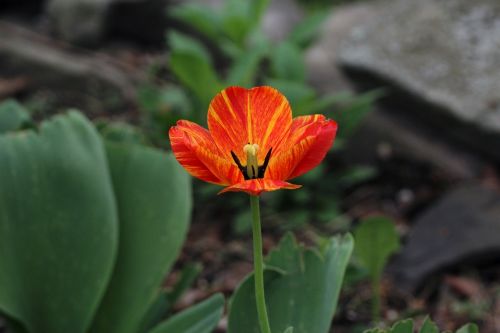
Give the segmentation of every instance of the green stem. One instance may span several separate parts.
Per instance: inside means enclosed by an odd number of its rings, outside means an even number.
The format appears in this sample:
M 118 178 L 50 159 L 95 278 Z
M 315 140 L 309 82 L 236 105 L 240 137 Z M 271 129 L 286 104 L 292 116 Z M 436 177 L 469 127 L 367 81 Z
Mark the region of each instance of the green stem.
M 260 218 L 259 197 L 257 196 L 250 195 L 250 201 L 252 213 L 253 241 L 254 267 L 255 294 L 258 318 L 260 327 L 261 333 L 271 333 L 266 307 L 264 290 L 263 267 L 262 242 L 261 225 Z
M 377 325 L 380 320 L 381 302 L 381 287 L 380 276 L 377 276 L 373 278 L 372 283 L 372 291 L 373 295 L 372 304 L 372 319 L 375 325 Z

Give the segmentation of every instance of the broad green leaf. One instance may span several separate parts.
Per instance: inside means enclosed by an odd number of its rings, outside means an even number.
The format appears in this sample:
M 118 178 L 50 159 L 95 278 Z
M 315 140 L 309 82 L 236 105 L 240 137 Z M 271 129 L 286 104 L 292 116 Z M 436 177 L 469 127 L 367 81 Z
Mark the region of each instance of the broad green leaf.
M 439 333 L 439 329 L 435 323 L 428 317 L 427 316 L 419 332 L 420 333 Z
M 477 325 L 472 323 L 470 323 L 463 326 L 456 331 L 456 333 L 479 333 L 479 330 Z
M 414 323 L 413 325 L 413 320 L 409 319 L 405 319 L 407 320 L 402 320 L 398 322 L 393 325 L 390 331 L 390 333 L 413 333 L 413 329 Z
M 220 294 L 216 294 L 208 299 L 170 318 L 165 322 L 152 329 L 149 333 L 210 333 L 216 326 L 223 312 L 224 304 L 224 297 Z
M 267 263 L 271 269 L 266 269 L 265 280 L 266 301 L 270 320 L 271 330 L 275 332 L 283 332 L 291 326 L 295 333 L 327 333 L 336 308 L 338 298 L 344 274 L 353 246 L 352 236 L 336 237 L 330 239 L 322 254 L 316 251 L 303 248 L 297 244 L 292 236 L 288 235 L 280 243 L 278 247 L 268 256 Z M 234 294 L 229 316 L 228 333 L 259 333 L 255 301 L 253 276 L 250 276 L 240 285 Z
M 228 77 L 226 81 L 227 85 L 236 85 L 245 87 L 249 88 L 255 85 L 255 81 L 259 66 L 263 58 L 267 52 L 261 48 L 255 48 L 237 58 L 235 62 L 232 65 L 229 71 Z
M 328 17 L 330 11 L 320 11 L 305 18 L 304 20 L 294 27 L 287 39 L 291 43 L 301 48 L 304 48 L 310 45 L 318 35 L 318 32 L 326 18 Z
M 191 54 L 196 57 L 198 57 L 210 64 L 212 64 L 212 61 L 208 51 L 202 43 L 195 39 L 184 34 L 173 31 L 169 31 L 167 35 L 168 44 L 172 52 L 180 52 L 184 53 Z
M 161 290 L 156 299 L 153 303 L 149 308 L 147 312 L 143 317 L 141 327 L 138 331 L 138 333 L 145 333 L 150 331 L 154 327 L 163 321 L 171 306 L 169 299 L 168 294 L 166 290 Z
M 168 14 L 173 17 L 181 20 L 187 24 L 195 28 L 196 30 L 210 38 L 214 41 L 218 41 L 220 18 L 218 13 L 210 7 L 205 5 L 191 3 L 187 3 L 173 7 Z
M 13 100 L 8 100 L 0 103 L 0 134 L 11 131 L 14 131 L 20 128 L 31 120 L 29 113 L 24 107 L 17 102 Z
M 381 274 L 389 257 L 399 249 L 399 238 L 393 222 L 388 218 L 380 216 L 363 219 L 354 231 L 354 237 L 356 241 L 356 246 L 354 252 L 357 257 L 368 270 L 373 279 L 381 275 Z
M 182 84 L 192 91 L 198 98 L 200 104 L 208 107 L 210 101 L 222 88 L 216 73 L 210 64 L 202 58 L 189 53 L 179 52 L 173 52 L 170 57 L 170 64 L 172 70 Z
M 98 312 L 91 332 L 114 333 L 135 333 L 139 328 L 145 315 L 158 294 L 161 283 L 177 257 L 186 234 L 191 212 L 191 198 L 190 179 L 171 155 L 152 149 L 140 146 L 108 143 L 107 150 L 109 163 L 118 209 L 120 223 L 118 256 L 110 284 Z
M 22 323 L 29 333 L 86 333 L 96 310 L 108 284 L 116 254 L 118 233 L 116 207 L 104 149 L 101 140 L 93 126 L 80 113 L 72 112 L 42 123 L 37 132 L 30 130 L 0 136 L 0 311 Z
M 144 134 L 140 130 L 140 129 L 134 126 L 124 122 L 115 121 L 113 122 L 109 122 L 103 123 L 99 130 L 103 138 L 108 141 L 123 143 L 127 143 L 132 144 L 132 143 L 141 144 L 145 143 L 147 140 Z
M 303 56 L 299 48 L 294 44 L 285 41 L 281 43 L 276 47 L 273 50 L 271 54 L 271 68 L 273 76 L 278 79 L 302 82 L 305 80 L 305 66 Z

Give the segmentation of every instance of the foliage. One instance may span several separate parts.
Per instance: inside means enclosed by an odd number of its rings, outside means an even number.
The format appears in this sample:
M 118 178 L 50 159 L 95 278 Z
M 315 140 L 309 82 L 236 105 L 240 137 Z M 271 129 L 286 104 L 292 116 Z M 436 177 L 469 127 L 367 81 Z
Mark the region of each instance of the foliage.
M 291 103 L 295 115 L 300 115 L 323 112 L 332 108 L 338 100 L 336 95 L 319 96 L 306 80 L 305 66 L 303 52 L 311 44 L 328 13 L 324 8 L 313 12 L 292 30 L 286 39 L 277 43 L 269 39 L 260 29 L 263 14 L 267 8 L 268 0 L 239 1 L 225 0 L 220 9 L 216 10 L 207 5 L 192 3 L 182 4 L 171 10 L 170 16 L 187 26 L 201 38 L 195 38 L 174 30 L 167 31 L 167 39 L 170 50 L 168 58 L 168 69 L 175 77 L 179 85 L 166 84 L 161 78 L 160 71 L 152 70 L 151 75 L 151 82 L 140 89 L 140 103 L 148 116 L 147 124 L 155 130 L 164 132 L 180 117 L 203 123 L 207 106 L 212 98 L 225 86 L 236 85 L 247 87 L 265 84 L 274 86 L 285 94 Z M 347 108 L 358 102 L 353 97 Z M 158 129 L 155 122 L 162 124 Z
M 160 284 L 176 258 L 185 237 L 190 217 L 191 197 L 189 179 L 169 154 L 135 144 L 111 142 L 104 143 L 92 124 L 79 113 L 71 112 L 45 121 L 35 130 L 14 131 L 14 125 L 9 126 L 12 132 L 0 136 L 0 246 L 0 310 L 8 319 L 13 332 L 33 333 L 42 332 L 143 333 L 142 327 L 156 327 L 163 316 L 145 324 L 144 321 L 156 303 L 155 299 L 161 297 Z M 223 306 L 220 295 L 185 313 L 171 318 L 170 327 L 185 327 L 187 332 L 208 332 L 213 328 Z M 184 326 L 182 317 L 205 318 L 207 325 L 202 329 Z M 151 331 L 161 332 L 159 326 Z M 17 128 L 25 121 L 17 121 Z
M 266 260 L 265 280 L 266 300 L 272 332 L 289 332 L 292 325 L 294 333 L 325 333 L 329 331 L 331 321 L 335 311 L 344 274 L 353 246 L 353 241 L 350 235 L 330 238 L 320 249 L 307 249 L 297 244 L 293 236 L 289 234 L 283 238 L 278 247 L 271 252 Z M 234 293 L 230 308 L 228 327 L 228 333 L 255 333 L 258 326 L 254 292 L 254 285 L 253 276 L 248 276 Z
M 13 100 L 8 100 L 0 104 L 0 134 L 15 130 L 22 127 L 30 122 L 30 116 L 28 111 L 20 104 Z
M 407 319 L 396 322 L 390 329 L 373 328 L 375 329 L 366 330 L 364 333 L 414 333 L 414 324 L 412 319 Z M 427 316 L 422 326 L 418 332 L 421 333 L 439 333 L 440 331 L 436 324 Z M 457 330 L 456 333 L 478 333 L 479 331 L 477 325 L 473 324 L 466 324 Z
M 372 281 L 373 291 L 373 320 L 377 322 L 380 314 L 380 281 L 383 270 L 390 256 L 399 250 L 400 244 L 399 236 L 392 221 L 386 217 L 378 216 L 363 219 L 354 231 L 354 235 L 356 242 L 355 255 L 361 263 L 367 269 Z

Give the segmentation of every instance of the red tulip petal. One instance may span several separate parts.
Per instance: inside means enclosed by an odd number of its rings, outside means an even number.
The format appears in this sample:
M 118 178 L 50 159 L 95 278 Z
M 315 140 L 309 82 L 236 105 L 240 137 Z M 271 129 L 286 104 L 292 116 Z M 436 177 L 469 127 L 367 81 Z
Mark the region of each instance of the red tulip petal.
M 169 132 L 171 144 L 174 155 L 181 165 L 193 176 L 208 182 L 221 185 L 226 185 L 235 183 L 241 181 L 243 177 L 235 165 L 220 156 L 220 152 L 216 146 L 208 131 L 197 124 L 187 121 L 179 121 L 176 126 L 172 127 Z
M 271 159 L 265 178 L 287 180 L 298 176 L 308 171 L 318 165 L 324 158 L 332 144 L 334 139 L 337 127 L 336 123 L 332 120 L 325 120 L 324 116 L 320 115 L 312 115 L 295 118 L 293 122 L 291 132 L 286 144 Z
M 223 189 L 219 194 L 227 192 L 245 192 L 251 195 L 260 195 L 262 192 L 279 190 L 280 189 L 296 189 L 302 186 L 289 183 L 284 181 L 267 179 L 252 179 L 250 180 L 246 180 L 242 182 L 232 185 Z
M 259 145 L 258 159 L 260 164 L 271 147 L 275 150 L 281 145 L 288 136 L 292 122 L 290 105 L 284 96 L 274 88 L 268 87 L 257 87 L 250 89 L 238 87 L 229 87 L 216 96 L 212 101 L 209 107 L 208 118 L 208 127 L 215 142 L 224 155 L 230 156 L 232 150 L 245 165 L 246 157 L 242 148 L 248 143 Z
M 323 122 L 323 123 L 316 137 L 314 142 L 310 145 L 309 149 L 305 154 L 299 164 L 295 167 L 293 171 L 290 175 L 288 179 L 291 179 L 299 176 L 307 172 L 317 166 L 325 157 L 328 151 L 332 145 L 334 141 L 336 133 L 338 127 L 336 122 L 332 120 L 327 120 Z

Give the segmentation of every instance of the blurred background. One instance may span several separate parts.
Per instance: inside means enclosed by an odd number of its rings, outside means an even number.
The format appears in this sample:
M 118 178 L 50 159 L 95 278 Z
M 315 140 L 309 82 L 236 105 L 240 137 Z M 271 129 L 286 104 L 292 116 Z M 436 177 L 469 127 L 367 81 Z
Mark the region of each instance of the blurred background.
M 188 119 L 206 125 L 207 106 L 213 96 L 227 85 L 271 85 L 282 91 L 291 102 L 294 115 L 323 113 L 339 122 L 339 132 L 334 146 L 321 166 L 293 182 L 305 186 L 299 191 L 282 191 L 262 195 L 265 252 L 275 246 L 285 231 L 293 231 L 301 242 L 311 245 L 324 236 L 355 230 L 365 218 L 381 215 L 390 220 L 400 245 L 385 267 L 380 292 L 382 300 L 381 320 L 387 324 L 406 317 L 430 314 L 442 329 L 454 329 L 469 321 L 477 322 L 485 333 L 500 332 L 500 2 L 496 0 L 358 0 L 284 0 L 256 1 L 216 0 L 0 0 L 0 108 L 5 112 L 27 111 L 36 122 L 69 109 L 79 109 L 91 118 L 105 138 L 169 149 L 168 130 L 178 119 Z M 176 267 L 199 262 L 203 268 L 192 286 L 175 307 L 184 308 L 220 290 L 228 296 L 252 269 L 250 216 L 246 194 L 215 195 L 221 188 L 194 181 L 194 214 L 188 238 Z M 332 332 L 358 332 L 370 325 L 372 289 L 369 271 L 355 256 L 350 263 Z M 164 281 L 167 286 L 181 273 L 178 268 Z M 221 322 L 217 332 L 225 332 L 225 321 Z

